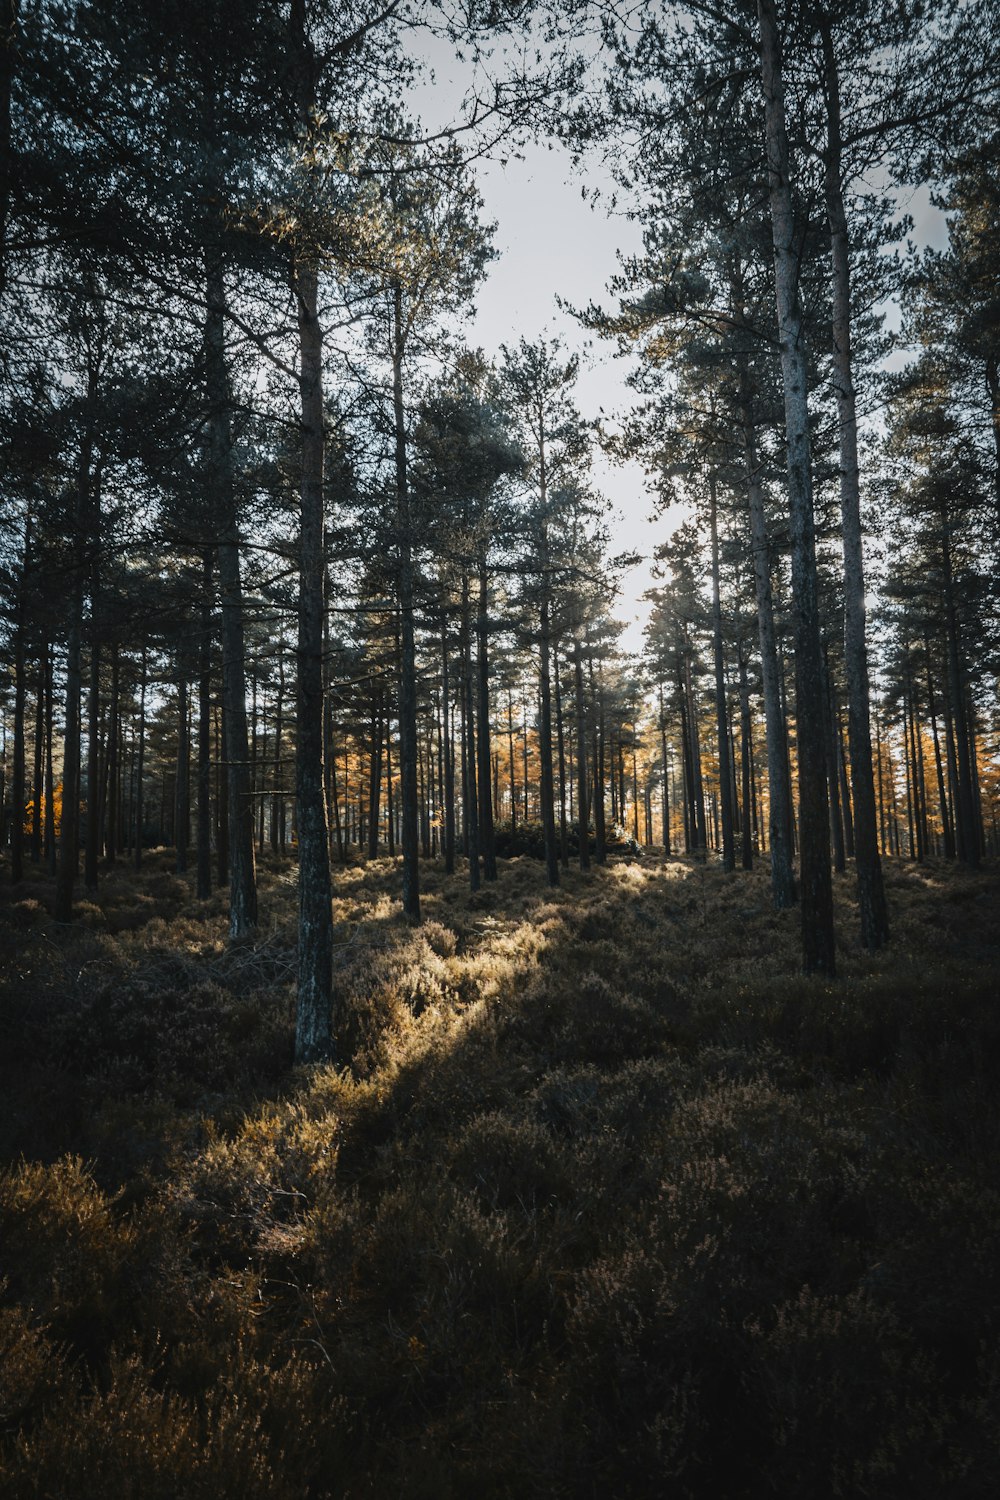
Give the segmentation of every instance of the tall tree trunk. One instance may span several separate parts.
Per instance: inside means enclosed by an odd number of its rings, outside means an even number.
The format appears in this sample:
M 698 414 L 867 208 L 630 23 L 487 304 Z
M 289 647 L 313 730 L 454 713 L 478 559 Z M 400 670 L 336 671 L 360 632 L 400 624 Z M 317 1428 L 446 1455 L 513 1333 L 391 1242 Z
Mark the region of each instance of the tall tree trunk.
M 147 653 L 147 649 L 144 643 L 142 652 L 140 686 L 139 716 L 136 757 L 135 812 L 135 835 L 134 862 L 137 872 L 141 866 L 143 854 L 144 814 L 144 775 L 146 740 Z M 65 772 L 64 770 L 63 817 L 65 824 Z
M 393 792 L 392 746 L 391 720 L 387 715 L 385 730 L 385 778 L 388 851 L 390 858 L 394 858 L 396 850 L 394 797 Z
M 441 632 L 442 672 L 442 731 L 444 766 L 444 849 L 446 874 L 454 873 L 456 836 L 455 825 L 455 774 L 453 732 L 450 720 L 451 692 L 449 677 L 449 649 L 446 611 L 442 611 Z
M 47 874 L 55 876 L 57 856 L 55 832 L 55 788 L 53 758 L 54 718 L 54 669 L 53 665 L 54 647 L 47 647 L 45 655 L 45 797 L 44 842 Z
M 824 713 L 824 730 L 826 746 L 831 839 L 833 848 L 834 867 L 839 874 L 846 870 L 846 849 L 840 803 L 838 764 L 838 750 L 835 725 L 833 688 L 826 647 L 824 642 L 823 651 Z
M 412 544 L 402 375 L 405 341 L 402 288 L 398 280 L 393 289 L 393 335 L 392 358 L 396 494 L 398 540 L 398 582 L 400 613 L 400 688 L 399 692 L 401 837 L 402 855 L 402 896 L 404 913 L 413 922 L 420 922 L 418 797 L 417 776 L 417 699 L 413 588 Z
M 575 705 L 577 728 L 577 805 L 579 832 L 579 865 L 581 870 L 588 870 L 590 866 L 588 789 L 587 782 L 587 730 L 581 643 L 578 638 L 574 644 L 574 671 Z
M 957 757 L 957 806 L 958 859 L 974 868 L 979 864 L 978 840 L 973 798 L 972 771 L 969 747 L 970 743 L 966 713 L 965 677 L 960 646 L 958 617 L 955 601 L 948 515 L 942 513 L 942 555 L 944 580 L 949 696 Z
M 99 481 L 91 471 L 93 456 L 93 432 L 88 420 L 79 457 L 76 490 L 76 554 L 67 638 L 66 703 L 64 731 L 62 822 L 54 908 L 56 920 L 65 923 L 71 922 L 74 889 L 78 873 L 81 787 L 81 756 L 82 636 L 86 539 L 88 535 L 94 487 Z M 92 410 L 97 394 L 97 375 L 92 369 L 89 380 L 88 403 Z
M 540 707 L 539 737 L 541 810 L 548 882 L 550 886 L 559 886 L 560 880 L 555 822 L 552 739 L 550 664 L 550 603 L 548 595 L 548 581 L 546 576 L 540 616 L 540 649 L 539 672 Z
M 792 586 L 796 636 L 796 723 L 799 769 L 799 829 L 803 964 L 805 971 L 833 975 L 836 967 L 830 861 L 827 786 L 824 748 L 822 659 L 820 643 L 808 411 L 808 377 L 801 306 L 799 301 L 800 235 L 793 217 L 780 50 L 774 0 L 758 0 L 776 296 L 785 404 L 789 516 L 792 551 Z
M 42 788 L 45 699 L 42 655 L 40 653 L 37 666 L 32 786 L 32 814 L 30 848 L 30 860 L 35 865 L 40 865 L 42 852 L 43 798 Z M 43 646 L 42 652 L 47 655 L 47 646 Z
M 465 813 L 465 827 L 471 891 L 480 889 L 479 836 L 475 720 L 473 700 L 473 671 L 471 657 L 469 588 L 467 574 L 462 574 L 461 639 L 463 710 L 463 805 Z
M 553 675 L 555 688 L 556 738 L 556 751 L 559 769 L 559 859 L 563 868 L 568 868 L 568 839 L 566 793 L 566 758 L 559 657 L 558 648 L 553 646 Z
M 693 852 L 703 858 L 707 850 L 707 823 L 697 710 L 695 702 L 691 669 L 691 654 L 685 634 L 685 648 L 683 654 L 683 686 L 687 709 L 690 755 L 692 838 Z
M 199 650 L 197 762 L 196 852 L 197 868 L 197 896 L 199 900 L 208 900 L 212 889 L 211 865 L 211 628 L 213 573 L 212 552 L 206 548 L 202 562 L 202 593 Z
M 720 803 L 722 830 L 723 868 L 727 873 L 735 870 L 731 766 L 731 754 L 726 703 L 722 624 L 717 506 L 717 480 L 714 471 L 709 476 L 713 621 L 713 647 L 720 782 Z
M 946 789 L 937 720 L 929 641 L 925 640 L 925 651 L 927 666 L 927 682 L 932 733 L 945 858 L 953 860 L 956 854 L 954 832 Z
M 477 649 L 478 689 L 478 769 L 479 836 L 483 859 L 483 873 L 486 881 L 496 881 L 497 871 L 491 784 L 491 752 L 488 631 L 488 588 L 487 559 L 484 551 L 479 560 L 478 585 Z
M 511 690 L 508 686 L 507 699 L 509 776 L 511 808 L 511 830 L 513 835 L 517 825 L 517 792 L 515 772 L 514 728 Z
M 606 860 L 605 781 L 606 777 L 605 756 L 605 711 L 602 679 L 596 691 L 592 656 L 588 663 L 588 676 L 591 702 L 595 709 L 593 720 L 593 810 L 595 837 L 595 862 L 602 866 Z
M 743 870 L 751 870 L 753 866 L 752 752 L 752 726 L 747 663 L 741 639 L 739 650 L 740 743 L 741 749 L 742 838 L 741 862 Z
M 873 951 L 889 939 L 888 913 L 879 853 L 872 759 L 862 528 L 861 524 L 856 405 L 852 369 L 851 328 L 851 294 L 848 225 L 843 196 L 842 133 L 839 73 L 829 18 L 822 14 L 818 23 L 824 51 L 828 135 L 824 179 L 831 248 L 833 381 L 838 411 L 840 450 L 840 497 L 844 566 L 844 632 L 854 839 L 862 944 Z
M 278 685 L 275 712 L 274 766 L 270 818 L 270 839 L 272 851 L 284 853 L 284 766 L 283 761 L 285 682 L 284 659 L 284 639 L 282 630 L 279 634 L 277 653 Z
M 756 431 L 752 418 L 748 375 L 744 367 L 741 371 L 744 450 L 751 530 L 765 720 L 769 794 L 768 837 L 770 860 L 772 901 L 775 909 L 784 909 L 795 904 L 797 895 L 793 871 L 790 835 L 791 821 L 791 792 L 789 776 L 786 722 L 782 704 L 764 492 L 758 455 Z
M 251 792 L 247 717 L 243 603 L 230 422 L 231 396 L 224 335 L 226 296 L 221 253 L 212 251 L 206 259 L 207 307 L 205 332 L 206 386 L 209 407 L 208 456 L 212 485 L 218 507 L 219 531 L 217 554 L 222 635 L 222 707 L 225 745 L 222 789 L 227 801 L 229 908 L 229 932 L 234 939 L 256 928 L 257 900 L 254 846 L 254 810 Z
M 118 645 L 115 641 L 111 647 L 112 655 L 106 765 L 103 801 L 103 847 L 106 864 L 111 867 L 117 858 L 120 820 L 120 760 L 121 738 L 120 671 L 120 653 Z
M 296 792 L 299 853 L 299 952 L 295 1054 L 297 1062 L 312 1062 L 329 1057 L 332 1044 L 332 899 L 323 761 L 323 645 L 325 593 L 323 472 L 324 468 L 324 426 L 322 368 L 322 337 L 318 315 L 318 272 L 316 258 L 310 253 L 298 258 L 295 265 L 300 355 L 301 458 L 296 723 Z
M 177 874 L 187 873 L 190 835 L 190 754 L 189 731 L 189 685 L 182 673 L 178 682 L 178 709 L 177 713 L 178 731 L 177 766 L 175 785 L 175 814 L 174 819 L 175 841 L 175 867 Z
M 24 875 L 25 753 L 25 724 L 27 653 L 26 645 L 27 629 L 27 580 L 29 569 L 34 569 L 31 555 L 32 535 L 32 518 L 29 510 L 25 520 L 24 553 L 18 591 L 14 649 L 14 714 L 12 767 L 10 792 L 11 806 L 11 879 L 14 884 L 20 883 Z M 61 920 L 69 920 L 68 915 Z
M 371 750 L 369 762 L 369 806 L 368 855 L 369 859 L 376 859 L 378 852 L 382 773 L 382 743 L 383 725 L 381 700 L 373 708 L 371 727 Z
M 666 734 L 666 724 L 662 683 L 658 683 L 659 727 L 662 771 L 661 815 L 664 854 L 669 857 L 672 852 L 670 829 L 670 779 L 668 761 L 668 750 Z
M 84 885 L 89 894 L 95 894 L 98 888 L 98 864 L 100 848 L 100 792 L 101 780 L 100 751 L 100 646 L 98 637 L 100 597 L 99 556 L 99 504 L 94 507 L 93 532 L 90 539 L 92 551 L 90 570 L 90 649 L 87 715 L 86 813 L 84 861 Z

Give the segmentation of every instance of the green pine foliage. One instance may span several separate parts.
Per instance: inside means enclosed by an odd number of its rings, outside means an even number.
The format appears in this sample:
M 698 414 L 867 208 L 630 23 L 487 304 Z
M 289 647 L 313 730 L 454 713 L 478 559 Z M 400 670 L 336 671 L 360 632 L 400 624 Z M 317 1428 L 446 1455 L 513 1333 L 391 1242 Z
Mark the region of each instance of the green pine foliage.
M 83 922 L 58 928 L 45 879 L 3 900 L 3 1119 L 0 1182 L 0 1492 L 9 1497 L 368 1497 L 971 1496 L 993 1492 L 998 1466 L 1000 1020 L 996 1008 L 998 874 L 888 863 L 896 936 L 891 954 L 842 945 L 835 983 L 799 975 L 797 912 L 772 910 L 765 870 L 733 880 L 711 865 L 645 856 L 546 885 L 544 864 L 530 856 L 501 861 L 499 882 L 476 893 L 428 865 L 421 929 L 402 920 L 394 861 L 383 859 L 338 870 L 335 897 L 336 977 L 349 1067 L 292 1069 L 295 891 L 287 861 L 263 866 L 259 936 L 227 946 L 224 897 L 198 907 L 167 856 L 151 855 L 141 875 L 110 875 Z M 837 903 L 851 902 L 851 877 L 836 878 Z

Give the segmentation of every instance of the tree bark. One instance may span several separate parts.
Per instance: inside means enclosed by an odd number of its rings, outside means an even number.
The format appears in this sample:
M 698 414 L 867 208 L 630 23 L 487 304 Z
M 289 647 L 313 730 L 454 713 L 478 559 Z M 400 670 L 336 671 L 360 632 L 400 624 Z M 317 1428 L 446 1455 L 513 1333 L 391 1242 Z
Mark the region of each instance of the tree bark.
M 723 859 L 723 868 L 727 873 L 735 870 L 731 766 L 731 751 L 729 735 L 724 668 L 717 507 L 717 480 L 714 472 L 709 476 L 712 585 L 713 641 L 717 734 L 718 738 Z
M 88 534 L 93 488 L 98 481 L 92 471 L 94 431 L 88 418 L 79 456 L 76 490 L 76 553 L 67 638 L 66 703 L 64 731 L 62 822 L 54 908 L 56 921 L 67 923 L 72 920 L 73 893 L 78 873 L 81 787 L 81 760 L 82 634 L 86 538 Z M 96 372 L 90 371 L 88 402 L 92 411 L 97 393 Z
M 882 946 L 889 938 L 889 919 L 879 852 L 870 725 L 870 702 L 856 410 L 851 347 L 851 291 L 848 225 L 842 189 L 842 135 L 839 75 L 830 22 L 824 15 L 818 24 L 824 52 L 828 133 L 824 180 L 831 246 L 833 379 L 838 412 L 840 449 L 840 497 L 844 566 L 844 634 L 848 708 L 848 734 L 853 802 L 853 829 L 862 944 L 872 951 Z
M 548 581 L 546 576 L 543 582 L 543 595 L 540 618 L 540 648 L 539 671 L 540 705 L 539 740 L 540 770 L 540 797 L 548 884 L 553 887 L 559 885 L 560 877 L 555 823 L 551 704 L 550 661 L 550 604 L 548 596 Z
M 323 474 L 324 468 L 324 424 L 322 371 L 322 337 L 318 315 L 318 268 L 311 252 L 295 261 L 300 356 L 301 456 L 296 723 L 296 790 L 299 857 L 299 947 L 295 1057 L 300 1064 L 328 1058 L 332 1045 L 332 898 L 323 760 L 323 652 L 325 595 Z
M 202 564 L 201 628 L 199 646 L 196 847 L 197 871 L 197 896 L 199 900 L 207 900 L 212 891 L 211 862 L 211 618 L 213 575 L 212 551 L 206 549 Z
M 26 640 L 27 632 L 27 576 L 34 562 L 31 558 L 32 521 L 30 510 L 25 519 L 24 552 L 18 591 L 14 649 L 14 714 L 12 767 L 10 793 L 11 807 L 11 879 L 13 884 L 21 883 L 24 875 L 25 749 L 26 666 L 27 658 Z
M 575 705 L 577 725 L 577 808 L 579 832 L 579 864 L 581 871 L 590 869 L 588 788 L 587 781 L 587 731 L 581 643 L 578 638 L 574 644 L 574 671 Z
M 823 687 L 818 605 L 808 410 L 808 376 L 799 290 L 800 252 L 792 205 L 780 50 L 774 0 L 758 0 L 776 296 L 785 404 L 789 517 L 792 548 L 792 586 L 796 636 L 796 723 L 799 771 L 799 829 L 803 964 L 805 971 L 833 975 L 836 969 L 829 841 L 829 816 L 823 730 Z
M 978 841 L 973 798 L 972 775 L 965 701 L 965 678 L 959 639 L 959 624 L 955 600 L 948 514 L 943 511 L 941 533 L 944 582 L 949 697 L 954 733 L 956 768 L 956 822 L 958 859 L 974 869 L 979 863 Z
M 45 654 L 45 797 L 44 842 L 47 873 L 52 876 L 56 875 L 57 855 L 55 833 L 55 788 L 53 758 L 54 716 L 54 670 L 53 665 L 54 647 L 47 647 Z
M 927 679 L 929 706 L 941 818 L 945 858 L 953 860 L 956 854 L 954 832 L 946 789 L 938 728 L 929 643 L 925 640 L 925 653 L 927 664 Z
M 467 574 L 462 574 L 461 639 L 463 711 L 462 715 L 463 737 L 463 805 L 465 813 L 465 831 L 471 891 L 477 891 L 481 885 L 477 784 L 475 719 L 473 701 L 473 673 L 471 657 L 469 588 Z
M 556 727 L 556 753 L 559 770 L 559 860 L 563 868 L 568 868 L 568 839 L 566 793 L 566 757 L 559 656 L 558 647 L 553 647 L 553 671 Z
M 793 906 L 797 899 L 789 831 L 791 824 L 791 798 L 785 716 L 782 708 L 764 491 L 757 448 L 757 435 L 753 415 L 749 374 L 744 357 L 740 362 L 739 381 L 743 447 L 749 511 L 764 705 L 769 798 L 768 821 L 772 901 L 776 910 Z M 740 288 L 735 290 L 739 307 Z
M 483 873 L 486 881 L 496 881 L 497 872 L 491 782 L 491 750 L 488 635 L 488 587 L 487 560 L 484 552 L 479 559 L 477 637 L 478 707 L 478 770 L 479 838 L 483 859 Z
M 222 789 L 227 798 L 229 905 L 229 935 L 235 939 L 255 929 L 258 920 L 254 846 L 254 811 L 251 793 L 247 718 L 243 605 L 230 424 L 231 396 L 224 338 L 226 299 L 221 253 L 210 252 L 206 262 L 207 307 L 205 331 L 206 383 L 209 407 L 208 440 L 209 469 L 218 506 L 219 532 L 217 553 L 222 633 L 222 705 L 225 747 Z
M 739 675 L 742 819 L 741 863 L 744 870 L 753 870 L 752 755 L 752 725 L 747 664 L 741 640 L 739 652 Z
M 392 361 L 396 495 L 398 542 L 398 583 L 400 614 L 400 680 L 399 703 L 400 742 L 399 752 L 400 778 L 402 869 L 402 896 L 404 913 L 413 922 L 420 922 L 419 857 L 417 702 L 413 591 L 412 545 L 402 373 L 405 344 L 402 288 L 398 280 L 393 288 L 393 328 Z
M 455 777 L 453 731 L 450 719 L 450 696 L 449 647 L 447 625 L 447 613 L 443 610 L 441 631 L 442 673 L 442 732 L 444 767 L 444 848 L 446 873 L 453 874 L 455 866 Z
M 175 869 L 178 874 L 186 873 L 188 866 L 188 850 L 190 835 L 190 755 L 189 732 L 189 685 L 182 673 L 178 683 L 178 707 L 177 711 L 178 733 L 177 766 L 175 785 Z

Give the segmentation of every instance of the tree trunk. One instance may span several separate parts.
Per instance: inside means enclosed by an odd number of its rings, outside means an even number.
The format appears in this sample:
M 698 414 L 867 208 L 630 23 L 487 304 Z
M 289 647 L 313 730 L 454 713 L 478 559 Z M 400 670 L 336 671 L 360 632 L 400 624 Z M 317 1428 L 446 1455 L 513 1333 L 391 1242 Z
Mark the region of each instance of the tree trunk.
M 517 825 L 517 792 L 515 772 L 514 727 L 512 704 L 512 693 L 508 687 L 507 698 L 508 726 L 508 748 L 511 815 L 511 830 L 513 835 Z
M 88 426 L 81 446 L 76 491 L 76 563 L 71 594 L 69 626 L 67 637 L 66 696 L 64 735 L 62 823 L 54 908 L 56 921 L 67 923 L 71 921 L 74 889 L 78 871 L 79 845 L 79 815 L 81 792 L 81 716 L 82 670 L 81 666 L 85 547 L 95 477 L 90 473 L 93 454 L 93 435 Z M 89 400 L 96 398 L 96 377 L 91 375 Z
M 828 134 L 824 178 L 831 247 L 833 380 L 838 412 L 840 448 L 840 496 L 844 566 L 844 633 L 854 838 L 862 943 L 867 949 L 876 950 L 889 939 L 889 922 L 878 844 L 871 741 L 865 595 L 856 412 L 851 345 L 851 296 L 848 225 L 843 197 L 840 81 L 829 18 L 821 15 L 819 27 L 824 53 Z
M 205 330 L 206 387 L 209 407 L 208 432 L 209 469 L 219 517 L 218 564 L 222 635 L 222 705 L 225 745 L 222 790 L 227 799 L 229 909 L 229 936 L 236 938 L 256 928 L 257 900 L 254 846 L 254 811 L 251 793 L 246 698 L 243 604 L 230 424 L 231 394 L 224 338 L 226 299 L 221 254 L 210 253 L 206 262 L 207 308 Z
M 957 775 L 956 818 L 958 854 L 959 860 L 974 868 L 979 864 L 978 841 L 972 789 L 972 770 L 969 749 L 969 738 L 965 704 L 965 680 L 959 638 L 959 623 L 955 604 L 948 516 L 942 514 L 942 547 L 948 663 L 949 695 L 957 756 Z
M 792 551 L 792 588 L 796 635 L 796 723 L 799 770 L 799 829 L 803 964 L 805 971 L 833 975 L 836 968 L 830 862 L 827 785 L 823 737 L 823 687 L 817 592 L 815 542 L 809 438 L 807 371 L 802 314 L 799 300 L 800 238 L 792 207 L 780 48 L 773 0 L 758 0 L 776 296 L 785 404 L 789 516 Z
M 106 865 L 111 866 L 116 862 L 120 816 L 120 757 L 121 735 L 120 690 L 120 655 L 117 643 L 111 645 L 112 655 L 106 761 L 103 783 L 102 804 L 102 844 Z
M 43 797 L 42 788 L 45 697 L 42 657 L 48 651 L 44 644 L 37 661 L 32 786 L 32 813 L 30 847 L 30 859 L 35 866 L 40 865 L 42 854 Z
M 456 836 L 455 827 L 455 776 L 453 736 L 450 714 L 449 648 L 447 626 L 447 614 L 443 610 L 441 632 L 442 674 L 442 731 L 444 766 L 444 809 L 445 871 L 449 874 L 454 873 Z
M 956 854 L 954 832 L 946 789 L 937 720 L 929 643 L 925 640 L 925 652 L 927 664 L 927 681 L 932 734 L 945 857 L 953 861 Z
M 717 510 L 717 481 L 714 471 L 709 475 L 713 622 L 713 647 L 720 782 L 720 803 L 722 830 L 723 868 L 727 873 L 735 870 L 730 741 L 729 737 L 724 668 Z
M 769 803 L 768 826 L 772 899 L 775 909 L 784 909 L 796 903 L 797 895 L 793 871 L 790 835 L 791 803 L 786 722 L 782 704 L 763 484 L 761 482 L 755 430 L 750 413 L 747 379 L 743 415 L 743 434 L 750 518 L 765 719 Z
M 11 806 L 11 879 L 14 884 L 20 883 L 24 875 L 25 752 L 25 716 L 26 694 L 27 574 L 34 561 L 30 557 L 32 524 L 30 510 L 25 520 L 24 554 L 18 591 L 14 649 L 14 711 L 12 768 L 10 794 Z M 60 920 L 69 920 L 69 914 Z
M 568 840 L 566 794 L 566 756 L 558 647 L 553 647 L 553 675 L 555 688 L 556 736 L 556 751 L 559 769 L 559 855 L 560 863 L 563 868 L 568 868 Z
M 742 843 L 741 852 L 741 862 L 743 870 L 753 870 L 752 755 L 752 726 L 747 665 L 741 640 L 739 652 L 740 738 L 741 746 Z
M 369 802 L 368 859 L 375 859 L 378 853 L 382 774 L 382 737 L 383 729 L 381 700 L 373 709 L 371 725 L 371 749 L 369 761 Z
M 100 754 L 100 647 L 98 637 L 99 589 L 98 536 L 99 510 L 98 506 L 91 539 L 90 632 L 90 654 L 87 710 L 86 831 L 84 855 L 84 883 L 88 894 L 96 894 L 98 887 L 98 864 L 100 848 L 100 797 L 101 777 Z
M 211 861 L 211 630 L 213 567 L 211 551 L 206 550 L 202 562 L 202 594 L 199 648 L 197 774 L 196 850 L 197 868 L 197 898 L 206 901 L 212 892 Z
M 187 679 L 182 675 L 178 683 L 178 732 L 177 771 L 175 783 L 175 869 L 178 874 L 186 873 L 188 866 L 188 850 L 190 835 L 190 755 L 189 732 L 189 692 Z
M 480 889 L 481 877 L 479 858 L 479 829 L 477 799 L 477 778 L 476 745 L 471 656 L 469 591 L 467 574 L 462 576 L 461 637 L 463 709 L 463 804 L 465 812 L 465 829 L 471 891 Z
M 540 650 L 539 673 L 540 702 L 539 744 L 540 766 L 540 797 L 548 884 L 553 887 L 559 885 L 560 879 L 555 823 L 551 707 L 550 662 L 550 604 L 548 596 L 548 582 L 546 577 L 543 586 L 544 590 L 540 620 Z
M 834 867 L 839 874 L 846 870 L 846 850 L 840 804 L 838 765 L 838 750 L 835 726 L 833 688 L 825 643 L 823 653 L 824 711 L 824 725 L 827 759 L 827 772 L 831 838 L 833 849 Z
M 323 643 L 325 598 L 323 468 L 324 417 L 322 375 L 322 336 L 318 316 L 318 273 L 316 259 L 310 253 L 295 261 L 300 356 L 301 458 L 296 723 L 296 791 L 299 856 L 299 950 L 295 1055 L 298 1063 L 320 1061 L 330 1055 L 332 1040 L 332 899 L 323 761 Z
M 593 720 L 593 747 L 592 764 L 594 769 L 592 798 L 595 835 L 595 862 L 602 866 L 606 860 L 605 775 L 605 725 L 603 681 L 599 682 L 599 690 L 595 693 L 595 681 L 592 657 L 588 663 L 588 675 L 591 702 L 595 709 Z
M 581 871 L 590 869 L 588 790 L 587 781 L 587 732 L 581 644 L 577 639 L 574 648 L 574 671 L 575 705 L 577 725 L 577 804 L 579 835 L 579 864 Z
M 413 592 L 412 545 L 402 375 L 405 342 L 402 289 L 398 280 L 393 289 L 393 337 L 392 360 L 396 494 L 398 538 L 398 579 L 401 639 L 399 700 L 401 805 L 402 895 L 404 914 L 413 922 L 420 922 L 418 797 L 417 778 L 417 700 Z
M 479 837 L 483 860 L 483 873 L 486 881 L 496 881 L 497 873 L 491 783 L 491 751 L 488 634 L 488 581 L 485 551 L 479 560 L 477 637 L 478 699 L 478 771 Z
M 143 851 L 144 815 L 144 788 L 143 784 L 146 741 L 147 650 L 147 648 L 143 644 L 140 685 L 139 719 L 136 758 L 135 817 L 135 837 L 134 860 L 136 871 L 141 867 Z M 65 826 L 65 768 L 64 771 L 63 810 L 63 820 Z
M 52 763 L 52 748 L 54 711 L 53 670 L 52 660 L 55 650 L 54 646 L 46 649 L 45 656 L 45 869 L 50 876 L 56 874 L 56 781 Z

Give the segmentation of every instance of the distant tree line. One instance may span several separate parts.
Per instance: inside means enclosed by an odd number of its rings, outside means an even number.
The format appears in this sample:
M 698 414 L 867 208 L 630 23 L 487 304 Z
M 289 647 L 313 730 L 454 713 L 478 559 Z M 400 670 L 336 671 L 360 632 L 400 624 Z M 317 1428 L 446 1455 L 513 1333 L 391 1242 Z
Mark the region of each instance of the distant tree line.
M 472 888 L 496 878 L 498 849 L 542 856 L 553 885 L 571 858 L 585 868 L 622 843 L 719 858 L 729 871 L 767 856 L 776 906 L 801 905 L 804 967 L 833 973 L 832 870 L 856 869 L 861 942 L 875 949 L 890 937 L 881 859 L 996 857 L 1000 795 L 997 623 L 1000 478 L 996 7 L 900 6 L 885 0 L 651 8 L 626 20 L 604 5 L 411 7 L 328 0 L 178 6 L 95 0 L 10 7 L 0 93 L 2 780 L 0 839 L 15 883 L 42 865 L 55 877 L 55 916 L 71 922 L 79 883 L 94 892 L 106 867 L 167 843 L 202 898 L 227 885 L 233 938 L 257 926 L 256 858 L 295 850 L 299 866 L 298 1057 L 327 1057 L 335 1030 L 330 866 L 357 853 L 400 855 L 403 909 L 420 921 L 420 859 L 465 862 Z M 494 253 L 475 185 L 474 157 L 541 127 L 560 131 L 575 151 L 609 140 L 646 247 L 580 321 L 633 355 L 638 406 L 615 436 L 583 417 L 573 397 L 578 361 L 555 341 L 519 335 L 490 357 L 462 343 L 461 321 Z M 642 656 L 628 658 L 612 611 L 622 568 L 591 469 L 596 444 L 644 462 L 656 506 L 683 501 L 691 518 L 660 546 Z M 558 35 L 536 76 L 510 76 L 454 130 L 426 139 L 405 109 L 421 27 L 472 50 L 536 23 Z M 948 217 L 948 249 L 906 252 L 896 190 L 931 189 Z M 889 305 L 899 306 L 908 358 L 887 371 Z

